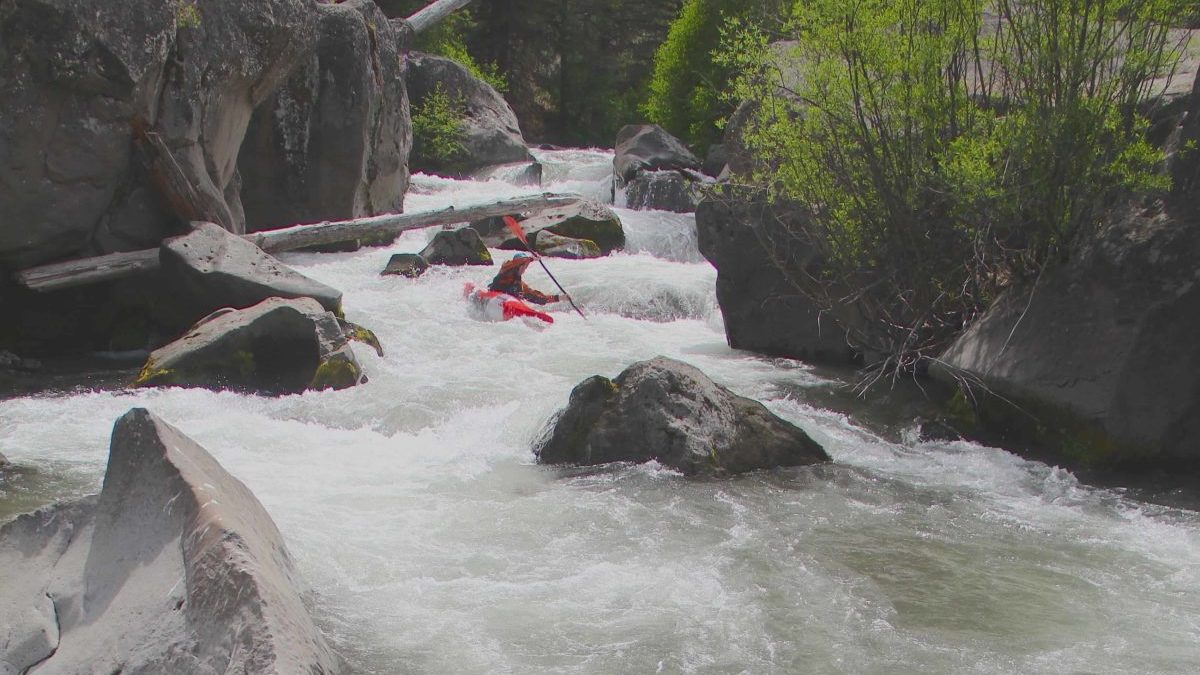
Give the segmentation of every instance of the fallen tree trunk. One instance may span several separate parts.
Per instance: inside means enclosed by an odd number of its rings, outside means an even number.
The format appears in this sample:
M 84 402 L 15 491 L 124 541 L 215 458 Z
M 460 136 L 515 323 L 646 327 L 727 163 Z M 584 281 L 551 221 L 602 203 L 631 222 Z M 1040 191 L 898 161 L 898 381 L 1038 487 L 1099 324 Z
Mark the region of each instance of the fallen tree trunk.
M 15 278 L 18 283 L 32 290 L 43 292 L 102 282 L 135 275 L 155 270 L 159 268 L 159 249 L 154 249 L 117 253 L 45 265 L 16 272 Z
M 469 4 L 471 0 L 436 0 L 405 19 L 412 26 L 414 33 L 419 33 L 436 24 L 449 14 Z
M 405 214 L 390 214 L 340 221 L 293 226 L 288 228 L 243 235 L 269 254 L 318 245 L 339 243 L 363 239 L 381 239 L 415 229 L 473 221 L 489 217 L 526 213 L 533 214 L 552 207 L 567 205 L 580 200 L 578 195 L 544 194 L 520 197 L 459 208 L 453 207 L 438 210 Z M 17 283 L 31 290 L 44 292 L 108 281 L 154 271 L 159 268 L 159 248 L 111 254 L 44 265 L 19 271 L 13 276 Z
M 544 194 L 516 198 L 460 208 L 450 207 L 441 210 L 404 214 L 388 214 L 351 220 L 292 226 L 288 228 L 259 232 L 246 236 L 266 252 L 275 253 L 313 246 L 339 243 L 362 239 L 379 239 L 396 236 L 408 230 L 473 221 L 485 218 L 522 213 L 537 213 L 548 208 L 570 204 L 579 200 L 580 196 Z

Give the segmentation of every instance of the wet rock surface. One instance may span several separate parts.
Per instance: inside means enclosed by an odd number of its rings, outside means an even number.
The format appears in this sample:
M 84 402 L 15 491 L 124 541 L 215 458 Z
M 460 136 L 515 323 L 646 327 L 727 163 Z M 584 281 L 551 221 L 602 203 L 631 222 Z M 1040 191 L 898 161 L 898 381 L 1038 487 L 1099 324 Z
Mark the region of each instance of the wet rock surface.
M 271 298 L 249 308 L 220 310 L 198 322 L 187 334 L 151 353 L 137 379 L 136 386 L 186 386 L 276 394 L 297 393 L 308 389 L 345 388 L 363 382 L 362 370 L 348 342 L 352 337 L 336 317 L 311 298 L 288 299 Z
M 160 251 L 162 280 L 176 291 L 177 300 L 190 315 L 191 320 L 225 307 L 239 309 L 255 305 L 270 297 L 295 298 L 307 297 L 315 299 L 328 311 L 341 312 L 341 292 L 294 271 L 247 240 L 211 223 L 201 223 L 190 234 L 165 240 Z
M 397 254 L 393 254 L 381 274 L 384 275 L 401 275 L 410 278 L 416 278 L 425 272 L 429 268 L 429 264 L 420 254 L 406 253 L 401 253 Z
M 133 409 L 115 423 L 103 489 L 99 495 L 56 505 L 20 517 L 0 528 L 0 643 L 6 647 L 0 658 L 0 673 L 48 672 L 165 673 L 341 673 L 346 667 L 318 631 L 300 597 L 300 583 L 278 529 L 253 494 L 198 444 L 145 409 Z
M 759 402 L 734 394 L 689 365 L 663 356 L 631 365 L 614 380 L 595 375 L 573 388 L 568 405 L 551 424 L 536 450 L 540 463 L 589 465 L 623 461 L 640 462 L 655 460 L 688 475 L 716 476 L 776 467 L 806 465 L 830 460 L 824 450 L 801 429 L 771 413 Z
M 463 227 L 453 230 L 440 230 L 418 255 L 429 265 L 447 265 L 451 266 L 474 265 L 492 265 L 494 261 L 485 244 L 480 237 L 478 232 L 469 227 Z

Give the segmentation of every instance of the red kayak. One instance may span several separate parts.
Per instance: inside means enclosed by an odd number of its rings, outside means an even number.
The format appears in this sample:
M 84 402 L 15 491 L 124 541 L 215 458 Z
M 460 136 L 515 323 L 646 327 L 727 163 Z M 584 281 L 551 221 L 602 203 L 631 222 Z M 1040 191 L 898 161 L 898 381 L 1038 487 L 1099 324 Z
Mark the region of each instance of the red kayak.
M 501 321 L 524 317 L 532 317 L 548 323 L 553 323 L 554 319 L 550 315 L 535 309 L 520 300 L 504 293 L 478 288 L 473 283 L 465 283 L 463 294 L 468 302 L 468 309 L 470 314 L 477 319 L 489 321 Z

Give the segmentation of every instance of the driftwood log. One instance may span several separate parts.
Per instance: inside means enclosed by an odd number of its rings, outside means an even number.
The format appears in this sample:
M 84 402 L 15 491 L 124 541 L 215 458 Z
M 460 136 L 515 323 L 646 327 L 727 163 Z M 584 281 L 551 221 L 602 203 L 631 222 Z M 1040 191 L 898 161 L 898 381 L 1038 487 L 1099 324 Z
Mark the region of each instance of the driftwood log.
M 282 229 L 243 235 L 268 253 L 278 253 L 318 245 L 340 243 L 363 239 L 381 239 L 412 230 L 435 226 L 463 223 L 496 216 L 538 213 L 548 208 L 572 204 L 582 198 L 577 195 L 560 195 L 547 193 L 467 206 L 404 214 L 388 214 L 348 220 L 294 226 Z M 159 268 L 158 248 L 130 252 L 116 253 L 38 266 L 19 271 L 14 276 L 16 283 L 35 291 L 46 292 L 118 279 L 154 271 Z
M 472 0 L 438 0 L 429 4 L 406 19 L 415 33 L 419 33 L 436 24 L 449 14 L 469 4 Z

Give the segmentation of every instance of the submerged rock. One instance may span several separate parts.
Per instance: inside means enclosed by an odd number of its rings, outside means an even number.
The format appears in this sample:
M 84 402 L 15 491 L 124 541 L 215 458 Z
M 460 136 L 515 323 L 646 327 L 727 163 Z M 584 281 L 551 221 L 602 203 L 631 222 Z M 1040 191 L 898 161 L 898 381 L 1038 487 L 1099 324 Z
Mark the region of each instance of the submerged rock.
M 316 299 L 327 311 L 341 312 L 341 292 L 292 270 L 250 242 L 211 223 L 201 223 L 189 234 L 165 240 L 160 251 L 163 279 L 176 289 L 179 302 L 187 307 L 193 319 L 224 307 L 239 309 L 254 305 L 270 297 L 293 298 L 306 297 Z
M 775 467 L 806 465 L 830 460 L 824 449 L 799 428 L 771 413 L 759 402 L 734 394 L 690 365 L 661 356 L 631 365 L 614 380 L 596 375 L 575 386 L 566 409 L 558 415 L 535 451 L 540 462 L 590 465 L 621 461 L 642 462 L 652 459 L 690 475 L 722 475 Z
M 312 298 L 287 299 L 270 298 L 252 307 L 240 310 L 223 309 L 203 319 L 181 338 L 151 353 L 136 382 L 135 386 L 189 386 L 247 391 L 271 394 L 296 393 L 307 389 L 344 388 L 360 383 L 364 378 L 348 342 L 352 337 L 333 314 L 326 311 Z
M 592 241 L 587 239 L 578 239 L 557 235 L 550 231 L 544 230 L 537 234 L 533 245 L 542 256 L 572 259 L 600 258 L 603 254 L 599 247 Z
M 463 227 L 453 230 L 440 230 L 418 255 L 430 265 L 462 266 L 467 265 L 493 265 L 492 257 L 477 231 L 469 227 Z
M 0 673 L 50 672 L 69 673 L 299 673 L 328 674 L 345 672 L 345 665 L 323 638 L 301 600 L 297 575 L 278 529 L 254 495 L 195 442 L 145 409 L 133 409 L 116 422 L 102 491 L 99 495 L 52 506 L 22 516 L 0 528 L 0 646 Z
M 401 275 L 411 278 L 416 278 L 425 272 L 428 268 L 429 264 L 420 254 L 408 253 L 399 253 L 391 256 L 381 275 Z
M 472 180 L 484 181 L 495 180 L 521 186 L 536 186 L 542 184 L 543 166 L 540 162 L 535 161 L 531 162 L 517 162 L 485 167 L 471 173 Z

